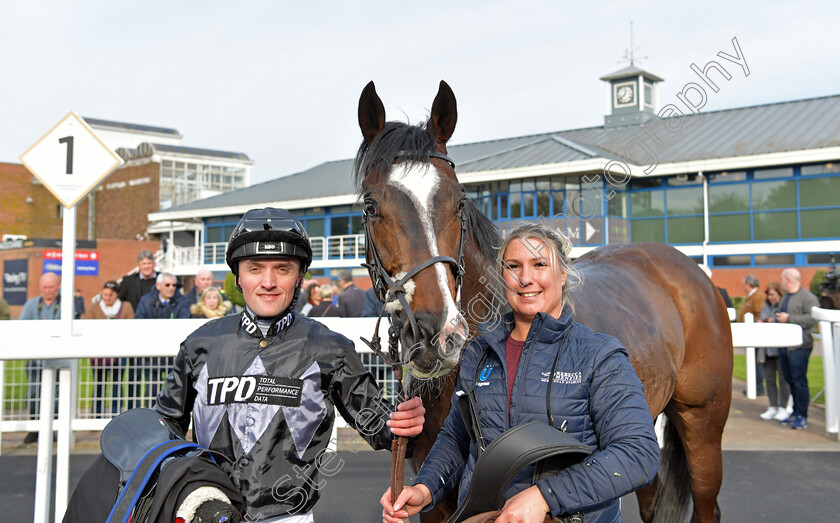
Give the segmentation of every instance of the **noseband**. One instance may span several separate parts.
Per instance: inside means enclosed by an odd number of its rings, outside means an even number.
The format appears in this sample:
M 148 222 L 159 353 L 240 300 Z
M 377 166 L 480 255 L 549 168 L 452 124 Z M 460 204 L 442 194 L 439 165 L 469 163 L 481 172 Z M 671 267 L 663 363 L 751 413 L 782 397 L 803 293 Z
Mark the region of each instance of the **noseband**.
M 398 342 L 399 334 L 393 324 L 393 317 L 389 314 L 388 319 L 391 324 L 389 331 L 389 356 L 383 355 L 378 334 L 380 322 L 387 304 L 395 299 L 399 301 L 408 318 L 414 333 L 419 334 L 416 318 L 408 302 L 404 285 L 421 271 L 437 263 L 450 264 L 454 272 L 455 282 L 456 301 L 460 300 L 460 291 L 465 270 L 464 253 L 465 240 L 467 229 L 467 221 L 463 210 L 459 210 L 461 225 L 461 231 L 458 260 L 448 256 L 436 256 L 428 259 L 413 268 L 402 277 L 395 281 L 383 266 L 371 234 L 369 217 L 366 211 L 363 212 L 362 221 L 364 229 L 366 249 L 366 263 L 361 264 L 367 268 L 375 291 L 379 299 L 383 304 L 372 340 L 362 339 L 371 349 L 393 367 L 399 381 L 402 382 L 402 364 L 398 351 Z M 446 155 L 432 151 L 428 156 L 446 161 L 455 169 L 455 163 Z M 397 158 L 409 157 L 408 151 L 399 151 Z

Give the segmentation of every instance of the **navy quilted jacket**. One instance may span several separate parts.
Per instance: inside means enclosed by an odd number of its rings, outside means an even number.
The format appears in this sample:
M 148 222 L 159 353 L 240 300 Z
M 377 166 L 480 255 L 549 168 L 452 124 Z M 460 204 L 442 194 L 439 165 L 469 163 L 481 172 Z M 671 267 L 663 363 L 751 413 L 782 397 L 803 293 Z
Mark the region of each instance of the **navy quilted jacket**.
M 537 483 L 553 517 L 583 511 L 587 523 L 621 520 L 618 498 L 651 482 L 657 470 L 659 449 L 641 383 L 619 341 L 608 335 L 595 333 L 587 327 L 575 322 L 567 306 L 559 320 L 541 312 L 533 320 L 517 370 L 508 413 L 505 342 L 513 326 L 512 314 L 507 315 L 502 322 L 482 324 L 478 329 L 482 336 L 471 343 L 463 356 L 456 391 L 475 387 L 482 430 L 488 444 L 508 428 L 534 420 L 548 421 L 546 399 L 548 380 L 556 354 L 564 335 L 568 331 L 554 374 L 552 388 L 552 408 L 556 426 L 566 423 L 566 432 L 595 449 L 585 460 Z M 434 505 L 459 483 L 459 505 L 466 495 L 477 458 L 477 448 L 471 443 L 453 394 L 453 404 L 443 427 L 415 482 L 424 484 L 431 490 Z M 529 468 L 518 475 L 507 488 L 504 497 L 508 498 L 530 486 L 533 468 Z M 476 367 L 486 350 L 487 354 L 475 384 Z

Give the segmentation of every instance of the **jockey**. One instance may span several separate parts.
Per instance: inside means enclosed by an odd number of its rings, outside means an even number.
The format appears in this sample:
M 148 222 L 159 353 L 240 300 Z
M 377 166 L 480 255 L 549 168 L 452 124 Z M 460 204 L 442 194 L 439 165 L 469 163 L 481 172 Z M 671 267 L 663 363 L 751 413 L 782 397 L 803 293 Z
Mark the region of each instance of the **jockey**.
M 350 340 L 315 321 L 295 313 L 293 308 L 313 255 L 309 239 L 301 223 L 285 209 L 250 209 L 233 229 L 225 257 L 247 304 L 242 314 L 208 321 L 184 340 L 154 408 L 183 436 L 193 421 L 193 438 L 203 447 L 224 454 L 230 461 L 218 460 L 244 498 L 246 507 L 243 517 L 248 521 L 275 522 L 309 522 L 323 482 L 318 474 L 333 475 L 338 472 L 335 462 L 323 458 L 332 432 L 335 410 L 376 449 L 389 448 L 393 434 L 412 437 L 421 433 L 425 412 L 419 397 L 401 403 L 395 412 L 382 397 L 372 375 L 366 371 Z

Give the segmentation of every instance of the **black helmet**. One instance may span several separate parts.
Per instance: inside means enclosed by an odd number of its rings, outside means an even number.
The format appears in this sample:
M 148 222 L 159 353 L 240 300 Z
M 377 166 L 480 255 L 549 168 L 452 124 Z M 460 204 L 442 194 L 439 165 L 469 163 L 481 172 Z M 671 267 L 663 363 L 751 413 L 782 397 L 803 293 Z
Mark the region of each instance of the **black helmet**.
M 238 261 L 247 258 L 260 258 L 294 257 L 300 259 L 302 266 L 302 272 L 306 272 L 312 261 L 312 251 L 309 238 L 303 226 L 297 218 L 285 209 L 265 208 L 248 210 L 237 224 L 230 236 L 226 254 L 226 261 L 234 275 L 238 275 Z

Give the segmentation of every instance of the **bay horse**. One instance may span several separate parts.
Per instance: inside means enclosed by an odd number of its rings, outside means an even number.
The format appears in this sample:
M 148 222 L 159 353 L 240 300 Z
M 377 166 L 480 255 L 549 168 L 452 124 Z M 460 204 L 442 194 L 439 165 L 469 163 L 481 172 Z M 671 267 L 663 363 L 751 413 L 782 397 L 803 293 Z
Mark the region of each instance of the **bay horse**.
M 420 394 L 426 407 L 426 425 L 414 449 L 413 464 L 418 469 L 430 449 L 449 410 L 460 352 L 478 322 L 490 319 L 503 295 L 499 291 L 495 260 L 500 240 L 496 226 L 469 201 L 445 149 L 457 122 L 456 98 L 448 85 L 442 81 L 425 125 L 386 122 L 384 107 L 371 81 L 364 89 L 359 100 L 358 117 L 363 139 L 354 164 L 354 178 L 364 209 L 369 268 L 374 285 L 400 299 L 389 310 L 403 349 L 402 361 L 408 371 L 404 383 L 409 395 Z M 652 484 L 636 492 L 643 521 L 683 521 L 691 508 L 691 521 L 708 522 L 720 519 L 717 499 L 722 479 L 721 438 L 731 402 L 732 350 L 731 330 L 725 305 L 714 285 L 692 260 L 665 244 L 647 243 L 599 247 L 578 259 L 573 266 L 583 275 L 584 283 L 570 292 L 576 320 L 599 332 L 611 334 L 623 343 L 643 384 L 652 417 L 664 412 L 668 419 L 658 475 Z M 445 521 L 454 509 L 454 496 L 420 517 L 422 522 Z

